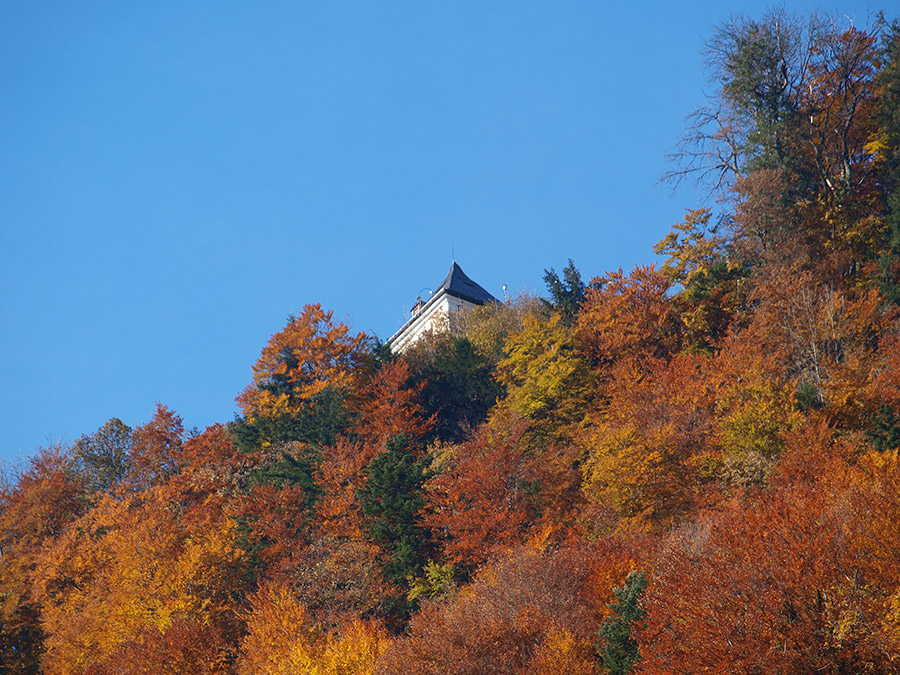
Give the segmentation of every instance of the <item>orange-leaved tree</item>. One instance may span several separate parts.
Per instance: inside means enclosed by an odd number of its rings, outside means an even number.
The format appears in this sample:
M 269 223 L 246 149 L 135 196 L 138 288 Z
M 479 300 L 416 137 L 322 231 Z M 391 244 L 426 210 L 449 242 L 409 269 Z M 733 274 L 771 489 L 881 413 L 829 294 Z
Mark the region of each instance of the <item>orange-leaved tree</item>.
M 677 304 L 669 295 L 673 280 L 652 266 L 638 266 L 627 275 L 620 270 L 593 280 L 578 315 L 577 334 L 588 356 L 595 365 L 601 368 L 618 360 L 627 359 L 641 361 L 646 358 L 665 358 L 680 350 L 683 326 Z
M 164 484 L 118 499 L 105 494 L 91 510 L 67 528 L 61 537 L 44 549 L 35 578 L 36 595 L 41 605 L 42 626 L 47 635 L 42 665 L 48 673 L 81 673 L 110 659 L 118 660 L 127 644 L 193 626 L 201 628 L 205 639 L 192 643 L 163 639 L 157 644 L 193 650 L 217 634 L 224 642 L 217 648 L 224 651 L 236 638 L 236 610 L 246 568 L 243 552 L 236 546 L 237 526 L 225 513 L 222 497 L 214 493 L 193 504 L 183 502 Z M 191 659 L 184 653 L 168 655 L 170 659 Z
M 426 492 L 430 513 L 425 522 L 443 541 L 443 550 L 449 560 L 464 567 L 473 568 L 482 563 L 493 554 L 518 544 L 529 521 L 525 479 L 527 444 L 523 437 L 529 427 L 523 419 L 505 415 L 480 427 L 472 439 L 452 449 L 450 456 L 443 459 L 438 473 L 426 483 Z
M 163 482 L 181 470 L 184 433 L 182 418 L 164 405 L 157 403 L 156 411 L 150 422 L 134 429 L 131 436 L 130 461 L 125 479 L 126 484 L 133 488 L 144 488 Z
M 377 671 L 381 675 L 467 675 L 471 673 L 535 674 L 544 675 L 563 672 L 580 675 L 596 672 L 595 634 L 606 613 L 606 605 L 612 598 L 611 588 L 619 583 L 635 565 L 637 549 L 608 539 L 590 547 L 551 549 L 533 545 L 519 547 L 506 557 L 484 566 L 465 591 L 427 605 L 413 620 L 406 636 L 394 642 L 379 661 Z
M 845 459 L 853 454 L 825 424 L 816 424 L 792 433 L 765 491 L 752 491 L 719 507 L 674 533 L 659 559 L 644 604 L 648 619 L 638 630 L 641 658 L 636 673 L 709 672 L 779 672 L 787 674 L 817 672 L 896 672 L 900 636 L 897 611 L 900 535 L 897 518 L 900 472 L 896 452 L 871 453 L 848 465 Z
M 333 321 L 333 313 L 322 309 L 319 304 L 306 305 L 299 315 L 291 318 L 285 328 L 271 337 L 253 368 L 253 382 L 235 399 L 249 420 L 260 417 L 276 418 L 285 414 L 298 413 L 304 403 L 330 387 L 344 394 L 359 383 L 359 369 L 368 354 L 368 339 L 364 334 L 350 335 L 349 328 L 342 323 Z
M 38 672 L 43 633 L 39 624 L 40 612 L 39 601 L 35 594 L 35 574 L 42 549 L 52 545 L 63 533 L 67 524 L 77 517 L 86 505 L 81 494 L 81 486 L 73 478 L 72 463 L 62 447 L 55 446 L 40 450 L 31 461 L 29 469 L 21 475 L 16 484 L 0 491 L 0 671 L 24 673 Z
M 413 383 L 410 365 L 404 359 L 397 359 L 386 363 L 368 380 L 359 395 L 359 402 L 352 408 L 360 416 L 353 431 L 368 444 L 381 450 L 393 436 L 405 434 L 414 442 L 421 440 L 432 428 L 436 415 L 427 416 L 418 399 L 426 382 Z
M 765 351 L 778 358 L 780 367 L 810 389 L 810 396 L 817 404 L 828 405 L 846 399 L 852 392 L 837 390 L 832 394 L 830 381 L 834 372 L 854 357 L 869 361 L 882 336 L 891 328 L 894 316 L 880 305 L 878 293 L 873 289 L 845 287 L 831 281 L 818 278 L 816 273 L 806 270 L 783 268 L 771 274 L 758 285 L 751 298 L 758 306 L 748 329 Z

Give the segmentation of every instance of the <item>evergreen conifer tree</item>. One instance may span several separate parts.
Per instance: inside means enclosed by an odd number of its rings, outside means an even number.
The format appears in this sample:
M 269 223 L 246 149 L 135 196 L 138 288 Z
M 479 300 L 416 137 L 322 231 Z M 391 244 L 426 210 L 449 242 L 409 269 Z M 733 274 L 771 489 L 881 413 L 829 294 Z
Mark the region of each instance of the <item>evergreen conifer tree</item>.
M 366 530 L 373 541 L 383 548 L 390 558 L 385 569 L 385 577 L 396 583 L 402 583 L 419 572 L 427 559 L 430 541 L 426 528 L 420 523 L 420 512 L 425 503 L 421 488 L 429 476 L 423 459 L 417 460 L 408 448 L 408 438 L 401 435 L 393 438 L 388 442 L 386 451 L 376 456 L 365 470 L 366 482 L 358 492 L 358 496 Z
M 646 617 L 646 612 L 639 607 L 639 599 L 646 586 L 646 581 L 642 572 L 631 571 L 628 576 L 623 587 L 612 589 L 618 601 L 609 605 L 614 615 L 600 627 L 598 634 L 602 642 L 598 647 L 603 665 L 611 675 L 627 675 L 633 672 L 634 665 L 640 657 L 638 645 L 632 636 L 632 627 Z

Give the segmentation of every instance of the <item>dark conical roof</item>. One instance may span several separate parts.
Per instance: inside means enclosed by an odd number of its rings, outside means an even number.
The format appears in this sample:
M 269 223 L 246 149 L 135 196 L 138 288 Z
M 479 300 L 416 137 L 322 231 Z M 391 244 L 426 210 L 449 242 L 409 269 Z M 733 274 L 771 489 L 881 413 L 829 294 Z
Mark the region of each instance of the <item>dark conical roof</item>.
M 444 290 L 447 294 L 452 295 L 477 304 L 481 304 L 489 302 L 499 302 L 493 296 L 478 284 L 470 279 L 463 271 L 459 265 L 454 261 L 447 276 L 435 292 L 435 296 L 440 290 Z

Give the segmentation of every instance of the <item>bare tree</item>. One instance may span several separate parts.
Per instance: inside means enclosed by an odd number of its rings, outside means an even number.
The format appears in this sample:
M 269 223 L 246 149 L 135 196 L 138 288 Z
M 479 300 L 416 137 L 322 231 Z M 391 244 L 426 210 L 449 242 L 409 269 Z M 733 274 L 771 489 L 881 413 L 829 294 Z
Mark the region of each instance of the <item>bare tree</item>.
M 810 54 L 809 33 L 799 17 L 776 7 L 759 21 L 742 16 L 733 16 L 717 26 L 704 51 L 709 82 L 715 88 L 707 103 L 688 117 L 688 129 L 670 157 L 676 167 L 662 176 L 662 181 L 677 185 L 687 177 L 715 192 L 727 192 L 735 181 L 754 168 L 776 168 L 788 161 L 792 153 L 791 137 L 798 124 L 800 93 L 807 78 Z

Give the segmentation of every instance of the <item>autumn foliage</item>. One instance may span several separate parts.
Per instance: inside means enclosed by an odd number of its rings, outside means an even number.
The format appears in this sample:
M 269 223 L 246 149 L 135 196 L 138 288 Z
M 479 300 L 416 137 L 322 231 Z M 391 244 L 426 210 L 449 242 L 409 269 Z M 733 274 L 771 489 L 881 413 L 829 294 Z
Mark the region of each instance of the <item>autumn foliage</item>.
M 442 674 L 881 673 L 900 672 L 900 201 L 900 23 L 857 28 L 817 16 L 802 24 L 779 9 L 758 18 L 734 17 L 716 29 L 709 45 L 712 100 L 693 117 L 676 174 L 705 176 L 714 201 L 687 211 L 656 246 L 659 262 L 582 277 L 571 259 L 562 274 L 545 269 L 549 298 L 527 296 L 464 313 L 399 355 L 341 323 L 319 305 L 307 305 L 264 345 L 231 422 L 191 431 L 176 411 L 160 404 L 132 428 L 116 417 L 74 443 L 38 450 L 26 468 L 0 482 L 0 672 L 117 675 L 144 673 L 374 675 Z
M 329 387 L 344 392 L 354 387 L 359 377 L 358 369 L 365 355 L 365 335 L 352 336 L 346 325 L 332 321 L 333 314 L 322 309 L 320 305 L 306 305 L 300 315 L 291 318 L 286 327 L 270 339 L 253 368 L 253 382 L 236 398 L 242 410 L 249 417 L 274 417 L 297 412 L 301 404 Z

